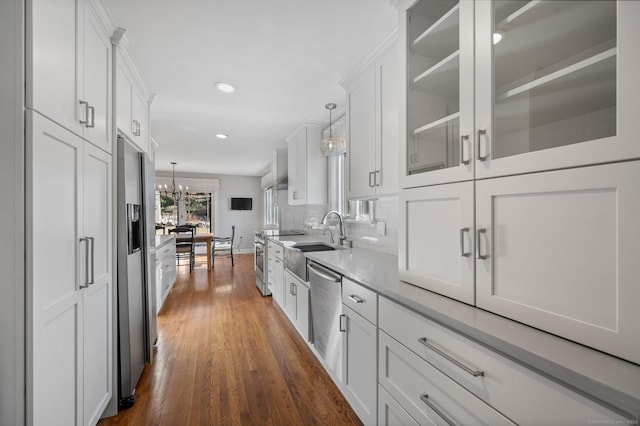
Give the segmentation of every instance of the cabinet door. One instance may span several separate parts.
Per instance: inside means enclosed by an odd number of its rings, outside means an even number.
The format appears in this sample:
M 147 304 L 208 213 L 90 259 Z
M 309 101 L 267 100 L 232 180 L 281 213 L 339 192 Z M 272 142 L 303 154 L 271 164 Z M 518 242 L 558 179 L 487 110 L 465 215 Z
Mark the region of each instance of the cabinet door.
M 81 12 L 82 0 L 31 0 L 27 18 L 31 22 L 27 32 L 27 52 L 26 56 L 27 68 L 27 92 L 26 101 L 27 105 L 55 122 L 77 134 L 82 135 L 82 127 L 76 118 L 80 107 L 78 103 L 77 56 L 76 44 L 81 26 L 77 20 Z
M 401 89 L 399 75 L 400 66 L 396 43 L 394 43 L 390 54 L 386 56 L 376 64 L 377 70 L 377 105 L 378 125 L 376 151 L 376 166 L 374 180 L 377 195 L 398 193 L 398 149 L 399 127 L 399 102 Z
M 120 56 L 119 57 L 119 63 L 117 67 L 116 78 L 116 124 L 119 130 L 129 136 L 129 138 L 133 140 L 133 125 L 132 121 L 133 99 L 133 93 L 134 89 L 133 80 L 128 71 Z
M 27 292 L 32 301 L 27 306 L 27 316 L 34 320 L 28 329 L 27 352 L 31 354 L 30 365 L 27 374 L 28 389 L 27 400 L 27 422 L 31 424 L 56 424 L 73 425 L 84 416 L 77 398 L 82 395 L 83 372 L 82 357 L 83 340 L 82 303 L 82 286 L 86 285 L 87 241 L 82 241 L 82 209 L 83 203 L 82 181 L 83 141 L 77 136 L 35 113 L 27 112 L 27 136 L 31 141 L 31 164 L 27 164 L 27 171 L 31 176 L 30 195 L 31 205 L 27 205 L 27 211 L 31 212 L 32 235 L 31 256 L 27 256 L 27 267 L 32 270 L 31 287 Z
M 474 275 L 474 185 L 472 181 L 452 184 L 434 186 L 400 191 L 399 259 L 399 277 L 403 280 L 427 289 L 470 304 L 474 304 L 475 298 Z
M 298 204 L 302 204 L 306 203 L 307 191 L 307 130 L 305 127 L 298 135 L 296 139 L 297 151 L 296 164 L 297 162 L 296 187 L 296 191 L 294 194 L 294 198 Z
M 297 139 L 292 139 L 288 144 L 288 201 L 290 205 L 294 205 L 298 203 L 297 200 L 299 195 L 298 186 L 298 148 Z
M 638 110 L 640 62 L 637 45 L 640 35 L 637 21 L 640 16 L 640 3 L 633 1 L 543 1 L 532 3 L 510 2 L 476 2 L 476 89 L 476 123 L 478 132 L 484 132 L 478 139 L 478 156 L 476 162 L 476 177 L 487 177 L 571 167 L 640 157 L 640 144 L 636 143 Z M 504 36 L 495 46 L 491 39 L 496 32 Z
M 342 306 L 346 331 L 343 335 L 343 383 L 347 390 L 347 399 L 352 407 L 364 424 L 375 424 L 377 415 L 376 406 L 377 396 L 376 392 L 377 388 L 377 327 L 343 304 Z
M 111 331 L 112 295 L 112 231 L 111 156 L 85 142 L 83 184 L 83 236 L 92 237 L 90 251 L 90 284 L 83 292 L 83 311 L 84 343 L 83 347 L 84 369 L 83 401 L 84 411 L 84 424 L 96 424 L 112 395 L 112 335 Z
M 297 315 L 297 302 L 295 286 L 296 286 L 296 281 L 294 277 L 287 271 L 285 271 L 284 276 L 284 308 L 285 312 L 292 323 L 295 323 Z
M 80 120 L 88 119 L 89 123 L 84 128 L 84 138 L 107 152 L 111 152 L 111 119 L 111 44 L 109 36 L 105 34 L 105 30 L 100 23 L 89 1 L 84 9 L 83 49 L 82 62 L 82 90 L 81 99 L 88 103 L 88 107 L 80 110 Z M 87 113 L 88 117 L 83 116 Z
M 296 287 L 296 310 L 297 308 L 296 316 L 296 327 L 306 341 L 310 340 L 309 326 L 310 312 L 309 306 L 310 302 L 309 295 L 309 288 L 301 282 L 299 282 Z
M 148 113 L 148 105 L 142 94 L 135 90 L 134 89 L 133 100 L 133 110 L 132 121 L 134 136 L 133 140 L 136 144 L 143 152 L 147 152 L 148 148 L 147 137 Z
M 401 73 L 402 97 L 400 103 L 401 121 L 401 166 L 400 183 L 403 188 L 458 181 L 469 180 L 473 178 L 474 83 L 474 1 L 438 1 L 418 0 L 407 10 L 400 10 L 399 30 L 405 37 L 400 37 L 400 49 L 406 72 Z
M 348 191 L 348 197 L 353 198 L 372 195 L 374 191 L 375 156 L 376 128 L 376 78 L 375 67 L 370 67 L 363 76 L 360 82 L 348 95 L 348 127 L 349 131 L 347 156 L 349 168 Z
M 284 288 L 285 284 L 284 271 L 284 265 L 280 259 L 275 258 L 274 263 L 273 272 L 273 276 L 270 276 L 269 279 L 273 279 L 274 287 L 274 296 L 277 302 L 280 306 L 284 308 L 284 302 L 285 304 L 284 295 Z
M 640 161 L 484 180 L 476 183 L 477 211 L 478 255 L 476 270 L 477 303 L 479 307 L 595 348 L 636 363 L 640 363 L 640 336 L 637 325 L 637 302 L 640 298 L 640 287 L 637 282 L 640 272 L 640 190 Z

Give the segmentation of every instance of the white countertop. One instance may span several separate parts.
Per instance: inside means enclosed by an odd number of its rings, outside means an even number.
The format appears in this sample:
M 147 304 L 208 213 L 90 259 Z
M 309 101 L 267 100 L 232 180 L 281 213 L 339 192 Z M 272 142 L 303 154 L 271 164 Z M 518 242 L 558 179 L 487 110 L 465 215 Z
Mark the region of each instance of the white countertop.
M 630 363 L 483 310 L 398 280 L 398 261 L 396 256 L 359 248 L 354 249 L 306 253 L 306 257 L 323 265 L 375 291 L 381 295 L 446 326 L 544 375 L 569 387 L 592 396 L 636 418 L 640 418 L 640 366 Z M 299 242 L 318 241 L 328 241 L 319 235 L 296 236 L 285 236 L 271 239 L 282 244 L 287 241 Z

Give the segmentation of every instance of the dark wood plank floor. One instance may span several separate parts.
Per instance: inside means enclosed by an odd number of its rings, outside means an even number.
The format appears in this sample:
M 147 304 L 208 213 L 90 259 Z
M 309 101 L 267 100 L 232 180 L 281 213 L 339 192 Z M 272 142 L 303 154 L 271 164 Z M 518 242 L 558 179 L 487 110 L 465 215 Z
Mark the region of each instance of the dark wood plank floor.
M 253 255 L 235 255 L 235 267 L 231 268 L 229 259 L 216 260 L 215 271 L 207 274 L 205 257 L 199 258 L 191 276 L 187 266 L 178 266 L 178 279 L 158 318 L 158 340 L 154 363 L 146 367 L 137 388 L 139 395 L 134 407 L 121 411 L 117 416 L 99 421 L 99 425 L 274 425 L 317 424 L 322 425 L 361 424 L 357 417 L 322 367 L 271 297 L 262 297 L 256 287 L 253 268 Z

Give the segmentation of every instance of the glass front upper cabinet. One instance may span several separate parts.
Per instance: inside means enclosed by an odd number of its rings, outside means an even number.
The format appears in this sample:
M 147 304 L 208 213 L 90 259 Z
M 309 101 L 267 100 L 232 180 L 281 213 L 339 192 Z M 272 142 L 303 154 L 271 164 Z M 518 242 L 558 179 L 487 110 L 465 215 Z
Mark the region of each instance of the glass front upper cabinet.
M 407 132 L 406 163 L 405 172 L 409 177 L 436 171 L 444 181 L 472 179 L 472 146 L 469 137 L 473 129 L 473 2 L 445 0 L 420 0 L 410 7 L 406 14 L 407 114 L 406 118 Z M 465 135 L 465 144 L 461 144 L 461 135 Z
M 640 158 L 640 142 L 637 135 L 640 63 L 640 2 L 605 0 L 562 0 L 432 1 L 422 0 L 412 4 L 400 18 L 406 20 L 406 162 L 403 175 L 403 187 L 417 186 L 572 167 L 636 158 Z

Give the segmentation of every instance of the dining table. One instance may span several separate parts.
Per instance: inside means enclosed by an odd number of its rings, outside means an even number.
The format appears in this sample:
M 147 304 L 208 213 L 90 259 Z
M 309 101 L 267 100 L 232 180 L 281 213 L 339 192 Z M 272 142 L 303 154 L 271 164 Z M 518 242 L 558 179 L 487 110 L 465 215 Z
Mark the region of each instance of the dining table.
M 194 236 L 194 243 L 202 243 L 202 242 L 206 243 L 207 259 L 207 269 L 210 270 L 212 269 L 212 242 L 214 237 L 213 233 L 196 233 Z M 177 236 L 176 242 L 182 242 L 189 241 L 190 237 Z

